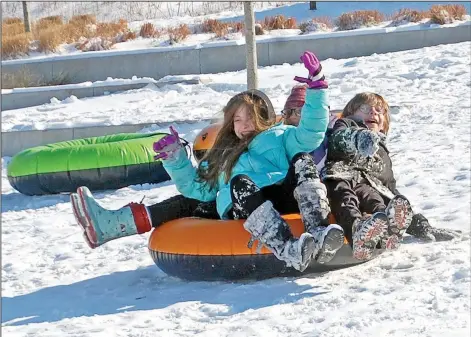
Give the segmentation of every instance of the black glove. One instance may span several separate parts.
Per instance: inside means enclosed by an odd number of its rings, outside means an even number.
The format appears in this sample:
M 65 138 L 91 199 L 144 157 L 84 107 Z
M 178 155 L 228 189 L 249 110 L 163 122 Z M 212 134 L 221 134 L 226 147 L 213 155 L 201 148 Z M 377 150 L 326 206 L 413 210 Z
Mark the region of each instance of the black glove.
M 461 235 L 461 231 L 457 230 L 446 229 L 440 228 L 435 228 L 431 226 L 426 218 L 421 214 L 414 214 L 411 224 L 407 229 L 406 233 L 414 236 L 418 238 L 423 239 L 426 241 L 447 241 L 459 238 Z

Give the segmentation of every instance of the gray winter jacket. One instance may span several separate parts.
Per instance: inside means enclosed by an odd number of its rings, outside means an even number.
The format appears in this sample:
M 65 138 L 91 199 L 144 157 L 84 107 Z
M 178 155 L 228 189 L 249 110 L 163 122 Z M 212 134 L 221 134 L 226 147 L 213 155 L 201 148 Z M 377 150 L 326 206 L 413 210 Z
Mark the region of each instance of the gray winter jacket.
M 359 183 L 365 180 L 382 195 L 390 199 L 395 195 L 400 194 L 396 188 L 396 182 L 392 168 L 392 164 L 387 147 L 385 142 L 386 138 L 384 134 L 380 134 L 381 138 L 376 146 L 379 147 L 373 157 L 367 157 L 365 154 L 367 147 L 372 147 L 371 137 L 367 134 L 371 132 L 362 120 L 357 120 L 351 117 L 338 119 L 333 128 L 329 141 L 327 158 L 325 166 L 321 173 L 321 177 L 323 181 L 332 180 L 341 180 L 352 181 Z

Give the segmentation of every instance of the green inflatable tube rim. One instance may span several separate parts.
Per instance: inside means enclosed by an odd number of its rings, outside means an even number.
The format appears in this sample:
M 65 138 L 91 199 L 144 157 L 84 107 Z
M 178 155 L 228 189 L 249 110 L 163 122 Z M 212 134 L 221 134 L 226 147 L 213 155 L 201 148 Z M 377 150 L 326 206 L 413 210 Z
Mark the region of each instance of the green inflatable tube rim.
M 151 133 L 147 134 L 131 133 L 124 133 L 105 136 L 71 140 L 30 148 L 22 151 L 13 157 L 8 166 L 8 176 L 13 177 L 27 176 L 34 174 L 38 174 L 113 167 L 127 165 L 132 165 L 149 163 L 154 162 L 154 158 L 153 143 L 168 134 L 166 133 Z

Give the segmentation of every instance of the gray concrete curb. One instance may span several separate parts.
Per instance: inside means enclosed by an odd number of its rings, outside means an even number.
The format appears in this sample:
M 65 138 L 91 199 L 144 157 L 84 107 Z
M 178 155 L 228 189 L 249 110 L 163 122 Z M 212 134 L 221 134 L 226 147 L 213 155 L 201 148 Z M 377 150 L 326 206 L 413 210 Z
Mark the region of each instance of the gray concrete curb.
M 188 80 L 172 80 L 159 82 L 150 80 L 147 81 L 115 84 L 112 83 L 96 84 L 95 83 L 90 86 L 86 86 L 80 87 L 75 84 L 60 86 L 17 89 L 10 91 L 2 92 L 1 105 L 1 110 L 10 110 L 49 103 L 52 98 L 63 100 L 73 95 L 79 98 L 102 96 L 106 93 L 112 93 L 136 89 L 140 89 L 151 83 L 158 87 L 162 87 L 166 85 L 179 84 L 197 84 L 202 83 L 197 79 L 192 79 Z

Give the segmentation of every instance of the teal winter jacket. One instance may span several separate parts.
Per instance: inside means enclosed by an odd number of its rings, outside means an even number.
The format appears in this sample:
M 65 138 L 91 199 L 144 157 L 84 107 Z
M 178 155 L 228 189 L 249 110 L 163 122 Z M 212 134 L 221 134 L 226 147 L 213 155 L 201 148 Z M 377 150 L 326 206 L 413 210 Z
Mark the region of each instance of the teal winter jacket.
M 239 174 L 244 174 L 251 178 L 260 188 L 278 183 L 285 178 L 292 159 L 299 152 L 310 152 L 317 148 L 323 141 L 329 120 L 329 111 L 328 92 L 324 89 L 319 90 L 313 89 L 308 89 L 305 104 L 302 109 L 301 120 L 297 127 L 285 125 L 279 123 L 257 135 L 250 143 L 246 152 L 242 153 L 233 168 L 230 179 Z M 196 169 L 181 149 L 182 153 L 172 160 L 164 160 L 163 165 L 181 194 L 187 197 L 203 201 L 211 201 L 216 199 L 218 213 L 222 219 L 227 219 L 227 213 L 232 207 L 230 188 L 230 180 L 226 184 L 224 172 L 220 173 L 216 188 L 210 189 L 209 185 L 198 181 Z

